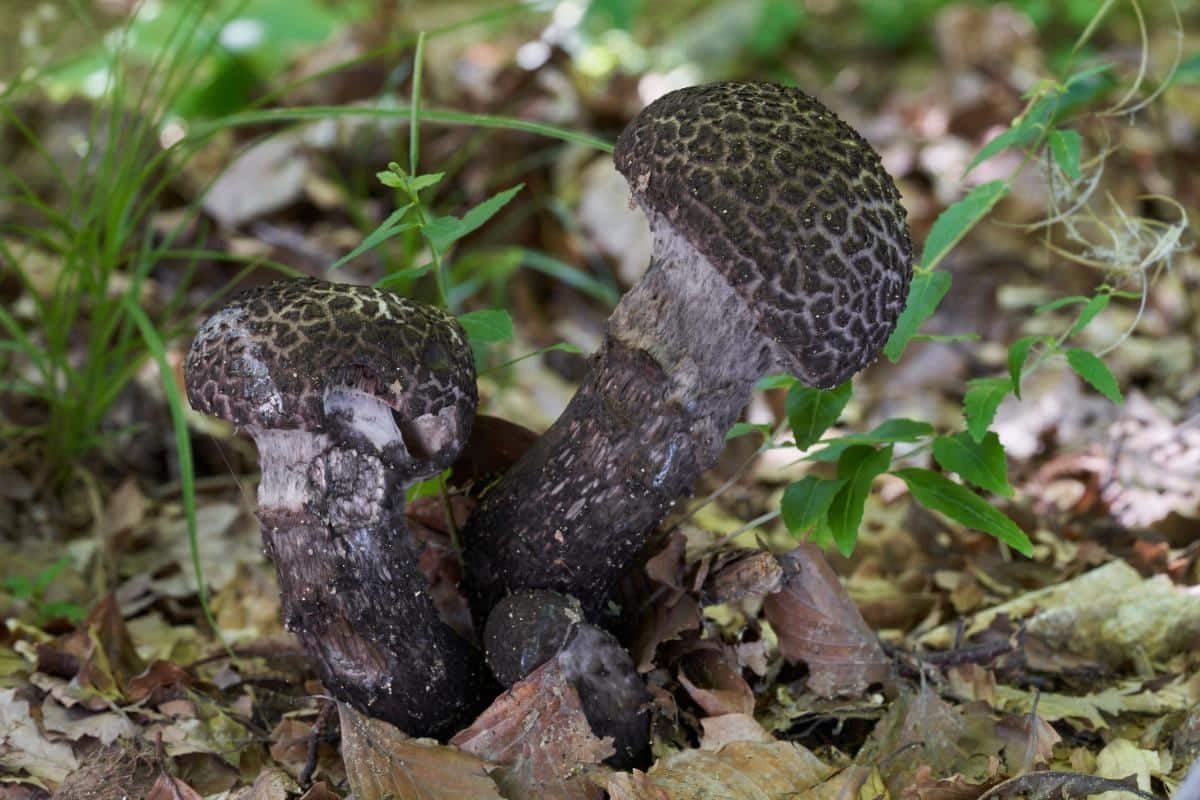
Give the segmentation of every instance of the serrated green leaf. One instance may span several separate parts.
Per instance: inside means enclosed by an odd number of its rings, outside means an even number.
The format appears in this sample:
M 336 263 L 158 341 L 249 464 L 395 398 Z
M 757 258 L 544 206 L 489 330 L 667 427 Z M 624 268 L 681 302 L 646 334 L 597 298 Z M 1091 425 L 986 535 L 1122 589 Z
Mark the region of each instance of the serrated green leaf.
M 922 270 L 931 270 L 1009 191 L 1009 184 L 1003 180 L 995 180 L 975 187 L 961 200 L 953 204 L 940 214 L 927 236 L 921 261 Z
M 355 258 L 363 253 L 373 249 L 385 241 L 399 234 L 416 226 L 415 222 L 402 222 L 403 218 L 411 209 L 413 205 L 409 204 L 397 209 L 391 214 L 354 249 L 333 263 L 329 269 L 336 268 Z
M 914 499 L 926 508 L 943 514 L 968 527 L 994 536 L 1022 554 L 1032 557 L 1032 544 L 1026 534 L 1007 516 L 965 487 L 929 470 L 917 468 L 909 468 L 893 471 L 895 475 L 905 481 Z
M 830 426 L 837 420 L 848 401 L 851 393 L 851 385 L 848 381 L 833 389 L 827 390 L 812 389 L 796 382 L 788 392 L 785 405 L 786 412 L 798 449 L 806 449 L 816 443 Z
M 771 426 L 766 424 L 756 424 L 744 422 L 738 422 L 725 434 L 725 440 L 728 441 L 748 435 L 754 434 L 758 434 L 765 438 L 769 437 L 771 433 Z
M 1089 302 L 1088 296 L 1076 295 L 1056 299 L 1036 307 L 1032 313 L 1036 315 L 1041 314 L 1071 305 L 1082 304 Z
M 463 215 L 462 220 L 465 229 L 463 235 L 472 232 L 477 229 L 489 220 L 514 198 L 524 187 L 523 183 L 497 193 L 469 210 Z
M 1020 400 L 1020 379 L 1030 351 L 1036 343 L 1047 341 L 1047 337 L 1038 335 L 1022 337 L 1014 342 L 1009 348 L 1007 360 L 1009 373 L 1013 392 L 1016 398 Z
M 1071 368 L 1082 378 L 1094 388 L 1116 404 L 1123 404 L 1123 396 L 1115 378 L 1101 359 L 1089 351 L 1077 348 L 1066 351 L 1066 357 Z
M 788 531 L 795 535 L 803 534 L 806 530 L 824 520 L 834 498 L 846 483 L 846 479 L 824 479 L 810 475 L 786 487 L 781 502 L 781 514 Z
M 485 309 L 470 312 L 460 315 L 457 319 L 467 333 L 470 340 L 474 343 L 482 343 L 495 342 L 511 339 L 514 332 L 512 319 L 507 310 L 501 309 Z
M 841 553 L 848 557 L 852 553 L 873 479 L 889 469 L 892 455 L 892 445 L 879 449 L 863 445 L 856 445 L 845 450 L 838 462 L 837 477 L 847 482 L 837 493 L 830 504 L 827 519 L 834 541 Z
M 898 361 L 910 341 L 920 327 L 936 310 L 942 299 L 950 287 L 952 278 L 948 272 L 931 271 L 917 273 L 912 279 L 905 308 L 897 321 L 896 327 L 885 346 L 884 351 L 887 358 L 894 363 Z
M 1082 332 L 1091 321 L 1109 305 L 1111 299 L 1111 295 L 1105 292 L 1092 297 L 1088 302 L 1071 328 L 1068 334 L 1068 338 L 1073 337 Z
M 1007 461 L 1004 450 L 996 433 L 989 431 L 981 442 L 977 442 L 965 431 L 952 436 L 942 436 L 935 439 L 932 446 L 934 458 L 944 471 L 956 473 L 965 480 L 982 489 L 1007 497 L 1013 496 L 1013 490 L 1007 479 Z
M 1013 384 L 1009 377 L 1001 378 L 982 378 L 969 381 L 964 400 L 964 412 L 968 431 L 975 442 L 981 442 L 986 434 L 1004 397 L 1012 390 Z
M 1052 155 L 1055 161 L 1067 176 L 1076 181 L 1081 178 L 1080 157 L 1082 138 L 1080 134 L 1073 130 L 1053 130 L 1049 136 L 1049 144 Z

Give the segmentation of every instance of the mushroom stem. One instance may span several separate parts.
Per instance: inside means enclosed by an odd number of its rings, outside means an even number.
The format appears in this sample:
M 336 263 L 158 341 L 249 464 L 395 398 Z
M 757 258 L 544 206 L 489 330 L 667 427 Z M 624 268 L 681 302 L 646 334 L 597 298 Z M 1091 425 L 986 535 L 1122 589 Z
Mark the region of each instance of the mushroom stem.
M 323 682 L 332 695 L 413 735 L 447 737 L 469 722 L 498 691 L 479 654 L 442 621 L 428 590 L 428 581 L 417 566 L 419 556 L 407 531 L 404 513 L 405 481 L 381 461 L 332 441 L 329 436 L 292 431 L 267 431 L 249 426 L 259 448 L 264 469 L 259 491 L 259 515 L 266 552 L 277 567 L 285 626 L 297 634 L 317 666 Z M 340 521 L 338 507 L 360 502 L 366 487 L 382 504 L 369 520 Z M 295 503 L 297 485 L 307 492 L 300 504 Z
M 671 506 L 721 454 L 725 434 L 749 399 L 755 381 L 776 365 L 773 343 L 755 331 L 755 320 L 745 302 L 698 252 L 661 220 L 656 220 L 654 253 L 649 271 L 638 285 L 625 295 L 607 324 L 606 338 L 583 384 L 558 420 L 484 497 L 463 532 L 468 594 L 480 619 L 507 593 L 522 588 L 550 589 L 578 598 L 588 615 L 594 617 L 655 526 Z

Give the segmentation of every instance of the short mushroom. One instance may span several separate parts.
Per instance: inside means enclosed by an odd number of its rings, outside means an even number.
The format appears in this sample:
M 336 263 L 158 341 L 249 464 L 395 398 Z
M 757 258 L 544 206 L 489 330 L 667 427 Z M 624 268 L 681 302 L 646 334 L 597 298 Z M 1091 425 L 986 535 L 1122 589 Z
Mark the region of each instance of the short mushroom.
M 585 621 L 582 609 L 576 599 L 546 590 L 518 591 L 504 598 L 490 613 L 484 632 L 484 644 L 488 662 L 498 680 L 508 688 L 551 659 L 557 659 L 564 678 L 578 693 L 585 716 L 595 735 L 613 737 L 614 754 L 607 760 L 612 766 L 625 769 L 644 764 L 649 748 L 649 695 L 630 655 L 612 635 Z
M 496 694 L 481 653 L 440 620 L 403 519 L 406 486 L 438 473 L 453 461 L 469 434 L 477 398 L 472 355 L 461 327 L 445 312 L 378 290 L 306 279 L 282 280 L 241 294 L 207 320 L 195 338 L 184 367 L 188 396 L 195 409 L 235 422 L 256 440 L 263 474 L 257 495 L 265 549 L 277 567 L 286 625 L 299 635 L 332 696 L 415 735 L 447 736 L 467 722 Z
M 725 435 L 749 399 L 756 379 L 773 372 L 790 372 L 807 386 L 835 387 L 874 360 L 896 325 L 911 276 L 911 242 L 899 193 L 870 144 L 825 107 L 797 89 L 770 84 L 732 82 L 693 87 L 669 93 L 644 109 L 619 136 L 614 158 L 649 220 L 654 240 L 651 264 L 642 280 L 626 294 L 607 323 L 606 337 L 581 387 L 560 418 L 485 497 L 464 531 L 468 587 L 478 617 L 509 592 L 523 588 L 547 588 L 577 597 L 594 616 L 666 511 L 720 455 Z

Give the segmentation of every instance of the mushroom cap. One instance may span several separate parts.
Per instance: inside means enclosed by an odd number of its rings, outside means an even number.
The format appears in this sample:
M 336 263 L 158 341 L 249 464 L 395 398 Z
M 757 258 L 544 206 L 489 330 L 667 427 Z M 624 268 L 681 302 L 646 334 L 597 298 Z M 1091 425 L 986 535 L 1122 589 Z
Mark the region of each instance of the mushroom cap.
M 259 429 L 329 431 L 346 412 L 368 417 L 356 426 L 370 440 L 372 426 L 397 427 L 407 452 L 401 458 L 412 477 L 435 474 L 453 462 L 469 435 L 477 400 L 473 357 L 461 325 L 445 311 L 374 288 L 301 278 L 281 280 L 242 292 L 206 321 L 195 337 L 183 368 L 189 401 L 196 410 Z M 390 420 L 369 418 L 381 404 L 392 412 Z
M 774 342 L 781 365 L 807 385 L 823 388 L 837 385 L 873 361 L 889 337 L 905 304 L 912 265 L 911 239 L 897 187 L 866 140 L 817 101 L 797 89 L 766 83 L 726 82 L 672 91 L 650 104 L 621 132 L 613 157 L 658 235 L 681 235 L 721 273 L 757 315 L 759 329 Z M 660 230 L 664 222 L 675 232 Z

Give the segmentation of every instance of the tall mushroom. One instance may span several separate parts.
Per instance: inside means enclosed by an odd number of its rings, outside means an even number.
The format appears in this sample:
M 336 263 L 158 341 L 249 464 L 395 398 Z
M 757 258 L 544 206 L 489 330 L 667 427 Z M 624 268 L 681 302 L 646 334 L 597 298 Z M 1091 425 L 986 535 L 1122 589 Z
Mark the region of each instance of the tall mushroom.
M 265 548 L 277 567 L 286 625 L 299 635 L 333 696 L 415 735 L 448 736 L 468 721 L 497 693 L 480 653 L 440 620 L 405 527 L 404 490 L 412 482 L 437 474 L 454 460 L 469 434 L 477 398 L 472 355 L 458 322 L 440 310 L 374 289 L 296 278 L 244 292 L 206 321 L 194 340 L 184 368 L 188 394 L 194 409 L 232 421 L 255 438 L 263 473 L 257 494 Z
M 595 615 L 653 527 L 720 454 L 726 433 L 748 400 L 756 379 L 771 372 L 790 372 L 807 386 L 835 387 L 874 360 L 894 328 L 911 278 L 911 242 L 899 193 L 870 144 L 829 110 L 794 87 L 735 81 L 674 91 L 649 105 L 621 134 L 615 150 L 616 164 L 649 219 L 654 240 L 651 264 L 645 276 L 622 300 L 607 323 L 606 338 L 578 392 L 558 420 L 483 499 L 463 533 L 468 581 L 476 614 L 482 617 L 507 592 L 525 588 L 551 589 L 579 598 L 588 614 Z

